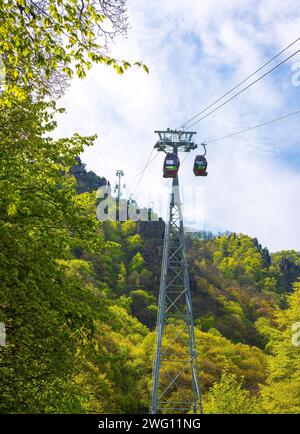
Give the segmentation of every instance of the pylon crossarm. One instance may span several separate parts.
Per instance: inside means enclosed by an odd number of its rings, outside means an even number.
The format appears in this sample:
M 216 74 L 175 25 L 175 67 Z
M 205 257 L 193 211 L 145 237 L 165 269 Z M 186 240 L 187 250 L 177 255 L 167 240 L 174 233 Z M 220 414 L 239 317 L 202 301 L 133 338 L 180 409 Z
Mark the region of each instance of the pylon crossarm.
M 190 354 L 184 353 L 175 353 L 171 352 L 173 353 L 166 353 L 165 355 L 173 356 L 184 357 L 190 357 Z M 190 360 L 187 360 L 179 359 L 185 362 L 187 362 Z M 178 362 L 178 360 L 175 361 Z
M 190 360 L 182 359 L 173 360 L 171 359 L 164 359 L 169 363 L 190 363 Z
M 183 291 L 180 290 L 176 290 L 178 291 L 174 290 L 168 290 L 168 294 L 179 294 Z M 182 285 L 172 285 L 172 288 L 177 287 L 182 288 Z
M 167 403 L 172 404 L 193 404 L 194 401 L 170 401 L 172 402 L 166 401 L 160 401 L 160 404 L 169 404 Z
M 164 315 L 164 320 L 170 318 L 170 320 L 169 324 L 178 323 L 180 323 L 181 322 L 175 320 L 182 320 L 180 321 L 185 322 L 186 318 L 184 314 L 180 312 L 180 314 L 166 315 Z M 175 321 L 171 321 L 171 319 L 174 319 Z
M 171 411 L 169 410 L 173 411 L 180 412 L 180 413 L 189 412 L 191 408 L 189 407 L 192 407 L 187 405 L 190 403 L 187 403 L 185 407 L 181 406 L 182 407 L 174 407 L 176 406 L 169 407 L 159 406 L 158 409 L 162 411 L 164 411 L 168 413 Z M 184 402 L 183 405 L 185 404 Z M 175 403 L 174 405 L 176 405 Z

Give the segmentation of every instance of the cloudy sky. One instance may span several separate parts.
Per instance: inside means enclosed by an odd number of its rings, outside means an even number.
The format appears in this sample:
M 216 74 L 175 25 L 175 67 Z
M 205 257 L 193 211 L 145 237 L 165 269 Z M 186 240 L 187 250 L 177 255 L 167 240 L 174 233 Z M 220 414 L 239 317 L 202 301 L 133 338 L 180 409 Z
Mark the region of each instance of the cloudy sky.
M 259 67 L 282 49 L 300 36 L 300 0 L 265 0 L 216 0 L 212 2 L 208 0 L 128 0 L 128 12 L 131 26 L 127 39 L 117 41 L 111 50 L 114 56 L 131 60 L 142 60 L 150 68 L 150 74 L 135 68 L 121 77 L 105 66 L 95 66 L 84 81 L 74 79 L 62 102 L 68 113 L 60 118 L 57 134 L 65 136 L 77 132 L 88 135 L 98 133 L 98 138 L 94 147 L 87 150 L 82 157 L 88 168 L 115 183 L 115 169 L 124 169 L 125 195 L 133 194 L 141 206 L 152 206 L 165 217 L 165 207 L 168 197 L 169 183 L 162 178 L 163 155 L 159 154 L 146 171 L 138 187 L 138 172 L 142 170 L 157 139 L 154 130 L 178 127 Z M 300 114 L 276 123 L 234 137 L 208 144 L 209 177 L 205 178 L 194 178 L 192 164 L 196 151 L 185 160 L 180 169 L 180 182 L 183 188 L 185 222 L 188 226 L 215 231 L 228 230 L 255 236 L 272 251 L 283 249 L 300 249 L 300 230 L 299 226 L 300 206 Z M 194 126 L 197 143 L 212 140 L 300 109 L 300 52 L 288 62 L 219 110 Z M 260 73 L 257 77 L 300 48 L 299 42 Z

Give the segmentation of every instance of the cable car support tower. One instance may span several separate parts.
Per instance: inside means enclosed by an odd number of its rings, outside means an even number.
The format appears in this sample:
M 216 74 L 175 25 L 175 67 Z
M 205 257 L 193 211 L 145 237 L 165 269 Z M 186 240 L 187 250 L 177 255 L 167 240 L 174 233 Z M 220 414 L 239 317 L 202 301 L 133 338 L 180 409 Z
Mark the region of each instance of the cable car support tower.
M 165 228 L 164 243 L 161 273 L 157 322 L 156 349 L 153 371 L 153 380 L 150 409 L 150 413 L 154 414 L 165 413 L 202 413 L 202 407 L 198 365 L 189 280 L 180 195 L 178 173 L 172 181 L 172 190 L 169 202 L 168 221 Z M 198 147 L 193 141 L 194 132 L 176 131 L 168 129 L 167 131 L 154 131 L 159 135 L 159 139 L 154 148 L 167 153 L 190 152 Z

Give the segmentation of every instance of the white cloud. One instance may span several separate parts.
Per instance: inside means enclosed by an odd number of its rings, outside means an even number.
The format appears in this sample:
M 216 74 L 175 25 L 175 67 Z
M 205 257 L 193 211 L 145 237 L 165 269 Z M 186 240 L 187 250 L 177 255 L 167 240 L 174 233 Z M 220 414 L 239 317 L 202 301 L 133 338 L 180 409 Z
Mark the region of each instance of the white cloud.
M 89 168 L 113 181 L 116 169 L 122 168 L 129 179 L 142 169 L 156 140 L 153 130 L 177 127 L 262 64 L 267 59 L 299 36 L 300 14 L 297 2 L 289 0 L 284 3 L 276 0 L 234 0 L 230 2 L 223 0 L 210 1 L 174 0 L 166 2 L 155 0 L 129 0 L 129 14 L 132 27 L 128 39 L 118 41 L 113 48 L 114 55 L 123 58 L 144 60 L 151 70 L 149 76 L 140 70 L 131 70 L 121 77 L 116 75 L 113 70 L 103 66 L 95 66 L 84 81 L 75 80 L 63 101 L 69 113 L 61 119 L 58 133 L 65 135 L 77 131 L 83 134 L 98 133 L 99 137 L 94 147 L 86 151 L 83 157 Z M 287 149 L 292 155 L 297 138 L 296 119 L 212 144 L 208 149 L 209 175 L 206 180 L 194 178 L 191 170 L 193 157 L 189 157 L 180 170 L 181 183 L 195 188 L 200 183 L 204 185 L 205 227 L 219 227 L 256 236 L 271 249 L 295 248 L 299 250 L 300 236 L 298 229 L 300 175 L 282 159 Z M 293 72 L 286 67 L 281 74 L 272 74 L 226 106 L 196 126 L 198 141 L 215 138 L 295 110 L 300 89 L 291 86 Z M 136 195 L 142 205 L 149 206 L 153 200 L 156 206 L 167 201 L 167 188 L 161 190 L 164 182 L 161 170 L 163 156 L 159 156 L 146 172 Z M 186 203 L 186 219 L 193 220 L 191 203 Z M 127 193 L 135 191 L 138 177 L 128 184 Z

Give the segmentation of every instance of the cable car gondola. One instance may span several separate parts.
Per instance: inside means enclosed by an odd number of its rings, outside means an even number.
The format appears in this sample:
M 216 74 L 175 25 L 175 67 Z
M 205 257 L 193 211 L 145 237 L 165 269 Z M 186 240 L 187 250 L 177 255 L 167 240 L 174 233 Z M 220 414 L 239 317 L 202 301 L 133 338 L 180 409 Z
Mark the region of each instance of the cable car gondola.
M 207 166 L 207 161 L 205 157 L 206 153 L 206 145 L 204 144 L 201 145 L 204 147 L 205 153 L 202 155 L 197 155 L 195 158 L 193 170 L 195 176 L 207 176 L 207 170 L 206 172 Z
M 167 153 L 164 161 L 163 172 L 163 177 L 166 178 L 175 178 L 178 172 L 179 166 L 180 166 L 180 162 L 178 156 L 174 153 Z

